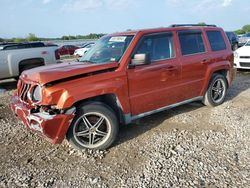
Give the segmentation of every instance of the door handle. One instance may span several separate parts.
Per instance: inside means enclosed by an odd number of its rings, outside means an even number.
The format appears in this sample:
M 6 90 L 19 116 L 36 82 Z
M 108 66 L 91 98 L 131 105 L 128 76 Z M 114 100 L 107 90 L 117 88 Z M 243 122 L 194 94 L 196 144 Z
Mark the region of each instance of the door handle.
M 205 65 L 211 62 L 207 59 L 203 59 L 201 63 L 201 64 Z
M 177 70 L 177 66 L 170 65 L 168 66 L 163 70 L 169 71 L 172 71 Z

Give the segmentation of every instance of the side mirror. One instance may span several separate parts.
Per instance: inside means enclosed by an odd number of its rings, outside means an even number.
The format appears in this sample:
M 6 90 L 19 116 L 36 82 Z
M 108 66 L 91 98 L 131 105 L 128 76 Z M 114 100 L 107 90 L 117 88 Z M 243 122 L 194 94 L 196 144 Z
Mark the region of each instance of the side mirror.
M 135 54 L 132 60 L 131 59 L 131 63 L 130 66 L 134 67 L 136 66 L 149 64 L 151 63 L 150 56 L 147 52 L 146 54 Z

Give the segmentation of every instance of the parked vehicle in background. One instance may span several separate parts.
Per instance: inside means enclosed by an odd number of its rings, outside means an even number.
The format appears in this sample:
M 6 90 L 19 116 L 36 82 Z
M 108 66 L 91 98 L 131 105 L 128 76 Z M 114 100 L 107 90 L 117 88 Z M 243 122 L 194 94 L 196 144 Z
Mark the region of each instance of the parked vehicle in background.
M 76 49 L 80 48 L 79 47 L 72 45 L 64 45 L 58 48 L 58 52 L 60 56 L 65 55 L 73 55 Z
M 57 47 L 55 46 L 47 46 L 40 42 L 36 42 L 32 43 L 28 43 L 8 44 L 0 46 L 0 79 L 11 78 L 16 78 L 25 70 L 27 70 L 36 67 L 51 64 L 55 64 L 59 58 L 57 54 Z
M 250 69 L 250 40 L 248 40 L 248 42 L 242 47 L 238 49 L 234 52 L 234 59 L 235 67 L 239 69 Z
M 226 34 L 231 44 L 231 47 L 233 51 L 237 50 L 238 48 L 239 43 L 239 39 L 237 35 L 233 32 L 228 32 L 230 31 L 226 32 Z
M 240 38 L 244 35 L 243 34 L 239 34 L 238 36 L 237 34 L 238 38 Z
M 239 38 L 239 47 L 244 46 L 246 43 L 250 38 L 250 33 L 247 33 L 243 35 Z
M 225 98 L 227 91 L 235 76 L 235 70 L 233 66 L 233 53 L 228 39 L 224 31 L 216 26 L 180 25 L 173 25 L 166 28 L 161 28 L 122 32 L 104 36 L 76 63 L 64 63 L 46 68 L 38 68 L 24 72 L 18 84 L 18 88 L 11 100 L 11 107 L 13 111 L 23 122 L 27 127 L 43 136 L 53 143 L 61 143 L 65 136 L 73 146 L 79 149 L 106 149 L 116 140 L 120 124 L 127 124 L 136 119 L 180 105 L 194 101 L 202 101 L 205 105 L 214 106 L 222 104 Z
M 92 46 L 94 46 L 95 43 L 89 43 L 84 45 L 80 48 L 75 50 L 74 55 L 78 57 L 82 57 Z

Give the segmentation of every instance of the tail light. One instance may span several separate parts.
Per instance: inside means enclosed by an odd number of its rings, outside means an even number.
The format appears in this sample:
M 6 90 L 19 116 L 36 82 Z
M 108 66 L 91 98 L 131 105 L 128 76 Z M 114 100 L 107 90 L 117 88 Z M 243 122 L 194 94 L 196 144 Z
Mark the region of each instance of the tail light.
M 57 50 L 59 49 L 55 50 L 55 56 L 56 60 L 59 60 L 60 59 L 59 50 Z

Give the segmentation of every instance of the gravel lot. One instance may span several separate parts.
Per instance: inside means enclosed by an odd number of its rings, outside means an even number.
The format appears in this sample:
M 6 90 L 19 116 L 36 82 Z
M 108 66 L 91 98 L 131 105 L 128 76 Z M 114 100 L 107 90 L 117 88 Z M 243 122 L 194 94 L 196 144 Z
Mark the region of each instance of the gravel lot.
M 214 108 L 206 107 L 197 102 L 182 106 L 141 119 L 128 126 L 121 128 L 119 138 L 115 145 L 109 150 L 104 152 L 78 151 L 71 148 L 66 141 L 61 145 L 52 145 L 27 130 L 15 119 L 8 106 L 10 98 L 16 83 L 10 80 L 0 83 L 0 88 L 6 88 L 7 91 L 0 93 L 0 187 L 119 187 L 249 187 L 250 183 L 250 78 L 250 71 L 240 71 L 228 94 L 226 102 L 221 106 Z

